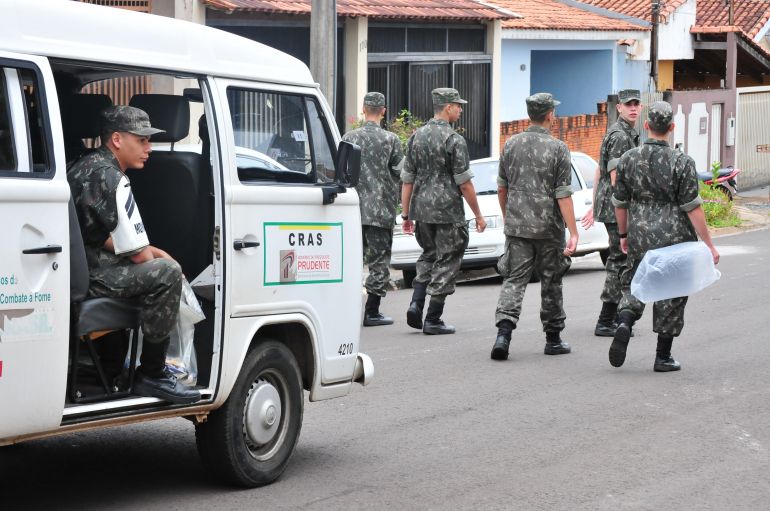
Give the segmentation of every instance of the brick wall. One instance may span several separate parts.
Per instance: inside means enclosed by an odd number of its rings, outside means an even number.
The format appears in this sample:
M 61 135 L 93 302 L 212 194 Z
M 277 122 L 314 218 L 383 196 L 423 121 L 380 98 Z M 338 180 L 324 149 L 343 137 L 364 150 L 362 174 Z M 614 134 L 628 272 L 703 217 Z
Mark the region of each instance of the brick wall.
M 585 153 L 598 161 L 598 158 L 602 140 L 606 132 L 608 119 L 606 103 L 599 103 L 597 107 L 598 114 L 585 114 L 567 117 L 558 117 L 551 128 L 552 135 L 566 143 L 571 151 L 577 151 Z M 502 122 L 500 126 L 500 144 L 501 150 L 509 137 L 526 129 L 530 123 L 528 119 L 507 122 Z

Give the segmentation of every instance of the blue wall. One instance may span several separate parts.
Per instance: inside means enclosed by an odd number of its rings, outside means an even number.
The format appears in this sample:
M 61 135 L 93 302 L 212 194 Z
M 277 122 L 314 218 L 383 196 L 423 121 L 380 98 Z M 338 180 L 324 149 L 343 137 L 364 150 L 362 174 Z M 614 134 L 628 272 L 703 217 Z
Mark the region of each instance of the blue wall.
M 604 100 L 612 92 L 613 84 L 612 76 L 613 56 L 611 50 L 592 50 L 574 51 L 570 50 L 544 51 L 531 51 L 531 73 L 530 88 L 532 92 L 550 92 L 562 103 L 557 109 L 557 115 L 565 116 L 589 113 L 596 113 L 596 104 Z

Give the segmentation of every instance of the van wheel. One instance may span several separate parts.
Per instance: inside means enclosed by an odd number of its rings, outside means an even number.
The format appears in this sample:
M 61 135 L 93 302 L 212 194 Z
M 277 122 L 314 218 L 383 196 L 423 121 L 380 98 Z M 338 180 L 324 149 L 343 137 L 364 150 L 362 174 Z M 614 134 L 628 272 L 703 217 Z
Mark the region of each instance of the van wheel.
M 602 264 L 607 267 L 607 259 L 610 255 L 610 253 L 609 249 L 605 250 L 600 250 L 599 252 L 599 256 L 602 260 Z
M 416 271 L 410 270 L 402 270 L 403 280 L 403 288 L 407 289 L 412 287 L 413 281 L 416 276 Z
M 196 439 L 198 450 L 205 468 L 210 475 L 225 483 L 245 487 L 255 487 L 271 483 L 279 477 L 285 469 L 298 441 L 302 422 L 304 397 L 299 367 L 291 351 L 283 344 L 270 340 L 258 345 L 248 353 L 230 396 L 222 406 L 210 414 L 207 421 L 196 426 Z

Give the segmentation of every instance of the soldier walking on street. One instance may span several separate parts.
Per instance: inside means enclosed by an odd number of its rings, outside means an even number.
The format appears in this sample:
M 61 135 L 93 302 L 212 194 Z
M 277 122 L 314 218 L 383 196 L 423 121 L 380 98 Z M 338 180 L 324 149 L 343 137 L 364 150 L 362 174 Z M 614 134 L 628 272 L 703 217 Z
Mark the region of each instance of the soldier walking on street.
M 601 296 L 602 308 L 595 329 L 595 336 L 612 337 L 616 329 L 618 304 L 621 298 L 620 273 L 625 264 L 626 256 L 620 249 L 620 243 L 614 209 L 611 202 L 617 164 L 623 154 L 639 145 L 639 136 L 634 127 L 641 110 L 641 96 L 638 90 L 626 89 L 619 92 L 619 102 L 617 106 L 618 120 L 609 127 L 601 144 L 599 165 L 594 182 L 594 206 L 584 216 L 581 223 L 584 228 L 590 228 L 595 220 L 604 223 L 609 237 L 608 256 L 606 260 L 606 278 Z
M 564 329 L 566 316 L 563 307 L 562 278 L 571 265 L 570 257 L 576 250 L 578 237 L 572 200 L 570 152 L 565 144 L 551 136 L 550 127 L 555 117 L 555 108 L 559 103 L 548 93 L 539 93 L 526 98 L 527 110 L 532 124 L 524 132 L 513 136 L 506 143 L 500 160 L 498 180 L 498 196 L 505 223 L 504 230 L 506 237 L 505 251 L 498 263 L 498 271 L 504 278 L 495 316 L 498 332 L 490 357 L 496 360 L 507 360 L 511 335 L 518 321 L 527 284 L 536 270 L 541 282 L 541 319 L 546 336 L 545 355 L 570 354 L 570 345 L 561 339 L 560 332 Z M 564 234 L 565 222 L 570 234 L 569 241 L 565 244 Z
M 459 92 L 452 88 L 438 88 L 431 91 L 435 116 L 409 138 L 405 166 L 401 175 L 402 183 L 403 231 L 408 234 L 413 233 L 423 251 L 416 264 L 416 276 L 413 281 L 413 296 L 407 312 L 407 324 L 428 334 L 451 334 L 455 332 L 454 326 L 445 324 L 441 318 L 446 297 L 455 291 L 455 282 L 468 241 L 468 229 L 462 200 L 464 196 L 474 214 L 478 233 L 484 231 L 486 223 L 480 212 L 469 166 L 469 156 L 466 141 L 449 125 L 459 119 L 466 101 L 461 98 Z M 423 311 L 426 295 L 431 296 L 427 314 L 423 323 Z
M 630 285 L 639 264 L 647 251 L 689 241 L 696 241 L 698 236 L 710 249 L 715 265 L 719 260 L 719 255 L 711 240 L 698 191 L 698 180 L 693 159 L 677 150 L 670 149 L 667 139 L 674 128 L 672 107 L 668 102 L 659 101 L 651 105 L 645 125 L 649 138 L 642 146 L 628 152 L 620 159 L 612 202 L 615 208 L 622 251 L 629 257 L 621 275 L 622 297 L 619 307 L 619 322 L 609 352 L 610 364 L 616 367 L 623 366 L 632 326 L 644 312 L 644 305 L 630 293 Z M 677 371 L 681 366 L 671 355 L 672 339 L 681 333 L 684 322 L 684 312 L 687 296 L 654 302 L 653 311 L 653 331 L 658 334 L 658 338 L 654 370 L 658 372 Z
M 393 325 L 393 319 L 382 314 L 379 310 L 381 300 L 386 294 L 390 276 L 388 265 L 390 261 L 393 231 L 398 204 L 399 184 L 399 175 L 403 165 L 404 156 L 400 141 L 396 135 L 381 128 L 380 124 L 386 112 L 384 95 L 378 92 L 368 92 L 364 98 L 363 112 L 365 122 L 361 127 L 346 133 L 342 139 L 361 146 L 361 173 L 359 183 L 356 188 L 359 195 L 364 253 L 364 262 L 369 266 L 369 274 L 366 281 L 367 298 L 363 326 Z

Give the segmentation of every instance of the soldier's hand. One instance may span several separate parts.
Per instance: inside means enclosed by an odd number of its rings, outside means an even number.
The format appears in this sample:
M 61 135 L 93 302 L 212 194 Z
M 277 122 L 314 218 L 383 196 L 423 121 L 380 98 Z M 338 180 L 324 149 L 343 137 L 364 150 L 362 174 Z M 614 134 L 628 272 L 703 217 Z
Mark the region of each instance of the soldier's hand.
M 594 225 L 594 221 L 593 208 L 591 207 L 585 213 L 581 220 L 581 224 L 584 229 L 588 229 Z
M 620 241 L 620 248 L 622 252 L 622 253 L 627 254 L 628 250 L 628 242 L 627 238 L 621 238 Z
M 414 234 L 415 227 L 414 222 L 410 219 L 408 219 L 403 221 L 402 225 L 402 229 L 403 233 L 408 234 Z
M 485 220 L 484 217 L 480 216 L 481 217 L 476 217 L 476 230 L 478 233 L 482 233 L 486 229 L 486 225 L 487 225 Z
M 718 264 L 720 259 L 720 255 L 714 246 L 710 246 L 712 247 L 709 247 L 712 255 L 714 264 Z
M 576 251 L 578 243 L 578 234 L 573 234 L 575 235 L 571 235 L 567 242 L 566 246 L 563 252 L 563 255 L 568 256 L 572 256 Z

